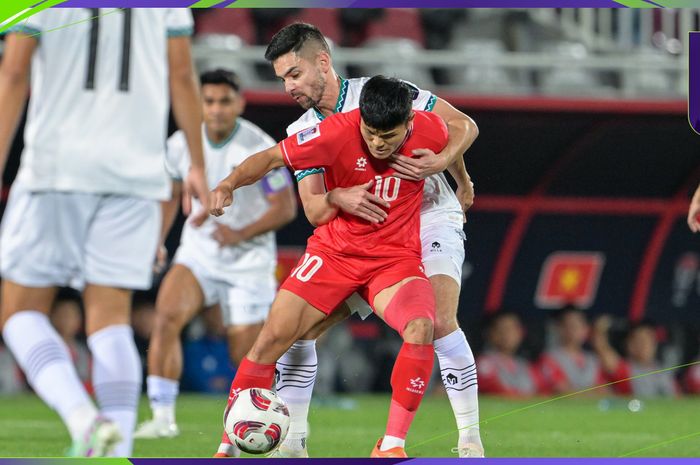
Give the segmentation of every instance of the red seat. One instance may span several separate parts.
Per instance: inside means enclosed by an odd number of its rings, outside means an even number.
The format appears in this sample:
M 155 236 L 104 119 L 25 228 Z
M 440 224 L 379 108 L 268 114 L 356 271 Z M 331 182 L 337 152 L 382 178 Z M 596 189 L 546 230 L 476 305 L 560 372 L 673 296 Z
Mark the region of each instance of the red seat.
M 250 14 L 250 10 L 246 9 L 228 8 L 212 9 L 197 16 L 195 23 L 195 30 L 197 35 L 212 34 L 231 34 L 239 36 L 246 44 L 253 44 L 255 40 L 254 29 L 254 25 Z
M 377 21 L 371 22 L 368 27 L 366 41 L 382 38 L 403 38 L 413 40 L 421 46 L 425 46 L 425 41 L 423 29 L 417 9 L 411 8 L 405 8 L 401 9 L 385 9 L 382 17 Z

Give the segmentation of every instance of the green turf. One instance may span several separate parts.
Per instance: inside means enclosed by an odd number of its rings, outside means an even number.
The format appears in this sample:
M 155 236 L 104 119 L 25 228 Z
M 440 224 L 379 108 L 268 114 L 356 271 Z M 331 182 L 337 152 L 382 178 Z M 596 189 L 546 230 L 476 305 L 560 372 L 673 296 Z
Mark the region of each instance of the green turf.
M 627 410 L 625 401 L 614 401 L 611 409 L 602 412 L 598 407 L 599 401 L 594 399 L 565 399 L 532 408 L 525 408 L 543 400 L 523 401 L 483 398 L 481 402 L 482 435 L 489 457 L 567 457 L 620 456 L 655 444 L 700 432 L 700 399 L 646 401 L 641 412 L 633 413 Z M 354 408 L 342 410 L 337 403 L 320 403 L 312 406 L 310 418 L 312 430 L 308 444 L 310 453 L 317 457 L 366 457 L 383 431 L 388 403 L 388 395 L 353 396 Z M 0 457 L 60 456 L 68 443 L 67 434 L 57 416 L 35 397 L 26 396 L 0 398 Z M 218 445 L 223 398 L 184 394 L 178 401 L 178 422 L 183 433 L 176 439 L 137 441 L 134 457 L 209 457 Z M 409 455 L 423 457 L 451 457 L 450 449 L 456 445 L 456 434 L 453 417 L 447 399 L 432 397 L 424 400 L 407 441 Z M 700 442 L 696 436 L 645 451 L 636 456 L 669 457 L 700 457 Z M 141 407 L 141 419 L 149 414 L 144 398 Z

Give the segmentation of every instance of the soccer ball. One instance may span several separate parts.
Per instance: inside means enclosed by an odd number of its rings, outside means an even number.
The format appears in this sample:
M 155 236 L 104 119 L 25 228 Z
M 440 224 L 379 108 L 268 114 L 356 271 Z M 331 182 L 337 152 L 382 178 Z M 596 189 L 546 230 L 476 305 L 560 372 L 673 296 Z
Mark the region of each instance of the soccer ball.
M 252 454 L 264 454 L 275 450 L 284 439 L 288 430 L 290 421 L 288 409 L 283 400 L 270 390 L 259 388 L 252 388 L 240 391 L 234 400 L 231 406 L 224 414 L 224 428 L 229 438 L 240 450 Z

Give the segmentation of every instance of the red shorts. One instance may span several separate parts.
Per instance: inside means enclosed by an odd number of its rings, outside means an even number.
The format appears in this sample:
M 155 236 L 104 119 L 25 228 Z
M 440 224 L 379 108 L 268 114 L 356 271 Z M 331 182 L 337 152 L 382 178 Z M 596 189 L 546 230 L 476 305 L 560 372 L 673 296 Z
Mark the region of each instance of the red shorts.
M 297 266 L 280 287 L 297 295 L 328 316 L 334 310 L 354 292 L 358 292 L 373 308 L 373 301 L 377 293 L 409 277 L 420 277 L 426 279 L 421 257 L 372 258 L 348 257 L 335 254 L 331 255 L 317 249 L 307 249 Z

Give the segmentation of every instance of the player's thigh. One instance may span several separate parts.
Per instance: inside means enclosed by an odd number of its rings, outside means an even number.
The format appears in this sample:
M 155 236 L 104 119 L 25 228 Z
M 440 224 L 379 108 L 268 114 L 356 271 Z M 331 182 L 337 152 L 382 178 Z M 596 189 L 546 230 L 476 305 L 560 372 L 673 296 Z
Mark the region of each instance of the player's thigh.
M 85 232 L 101 196 L 86 194 L 51 192 L 30 192 L 18 182 L 13 186 L 0 228 L 0 274 L 2 278 L 28 288 L 47 288 L 72 285 L 82 288 L 83 260 Z
M 131 321 L 130 317 L 132 297 L 132 291 L 128 289 L 92 284 L 87 284 L 83 292 L 83 299 L 86 316 L 85 323 L 87 336 L 89 336 L 100 330 L 113 325 L 130 325 Z
M 24 286 L 9 280 L 3 280 L 0 284 L 0 302 L 1 322 L 2 326 L 13 315 L 18 312 L 28 310 L 34 310 L 48 315 L 50 311 L 57 291 L 57 287 L 51 287 L 37 288 Z
M 270 364 L 275 362 L 300 337 L 325 318 L 325 314 L 298 295 L 285 289 L 281 289 L 272 305 L 269 316 L 248 355 L 250 359 L 258 363 Z
M 239 364 L 243 357 L 251 348 L 263 326 L 262 322 L 254 324 L 243 324 L 227 326 L 226 330 L 229 350 L 233 360 L 236 364 Z
M 206 280 L 203 285 L 200 280 L 190 268 L 182 264 L 176 263 L 167 272 L 160 286 L 156 300 L 156 326 L 163 330 L 165 326 L 171 326 L 179 332 L 205 305 L 210 305 L 215 302 L 206 302 L 205 293 L 203 289 L 207 287 Z
M 333 326 L 349 318 L 351 314 L 351 310 L 347 303 L 348 302 L 342 302 L 339 307 L 329 314 L 325 319 L 321 321 L 304 334 L 300 339 L 305 340 L 313 340 L 317 339 L 329 329 Z
M 128 196 L 103 196 L 99 206 L 96 210 L 85 239 L 85 279 L 88 283 L 102 286 L 129 289 L 144 290 L 150 289 L 152 282 L 152 267 L 155 257 L 161 224 L 161 212 L 159 202 L 154 200 Z

